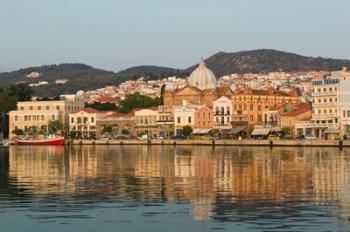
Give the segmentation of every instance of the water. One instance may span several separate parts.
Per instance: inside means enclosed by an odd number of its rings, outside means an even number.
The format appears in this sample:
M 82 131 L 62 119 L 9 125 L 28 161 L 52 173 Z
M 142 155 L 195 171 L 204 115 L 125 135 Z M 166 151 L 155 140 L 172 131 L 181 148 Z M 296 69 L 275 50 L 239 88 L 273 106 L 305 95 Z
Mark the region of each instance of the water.
M 339 150 L 335 148 L 281 148 L 249 147 L 213 147 L 109 146 L 86 146 L 73 148 L 65 147 L 12 147 L 0 150 L 0 231 L 157 231 L 338 231 L 350 231 L 350 149 Z

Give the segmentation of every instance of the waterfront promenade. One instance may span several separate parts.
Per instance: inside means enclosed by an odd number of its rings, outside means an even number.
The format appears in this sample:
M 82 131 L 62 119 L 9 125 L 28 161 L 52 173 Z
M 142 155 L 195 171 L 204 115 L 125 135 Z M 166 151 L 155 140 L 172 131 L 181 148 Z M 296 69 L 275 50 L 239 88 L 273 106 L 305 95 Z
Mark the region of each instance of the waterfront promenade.
M 155 140 L 73 140 L 68 143 L 75 145 L 180 145 L 219 146 L 279 146 L 312 147 L 350 147 L 350 140 L 341 141 L 335 140 L 255 140 L 251 139 L 235 140 L 170 140 L 165 139 L 161 140 L 153 139 Z

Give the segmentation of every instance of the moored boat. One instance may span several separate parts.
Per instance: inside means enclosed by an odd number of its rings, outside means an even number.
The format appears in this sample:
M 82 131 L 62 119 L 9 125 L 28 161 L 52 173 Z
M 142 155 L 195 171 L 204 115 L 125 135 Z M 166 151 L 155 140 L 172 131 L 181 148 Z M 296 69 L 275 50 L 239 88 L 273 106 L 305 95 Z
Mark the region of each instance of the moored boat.
M 49 138 L 37 139 L 29 140 L 21 139 L 17 137 L 13 138 L 15 145 L 64 145 L 64 137 Z

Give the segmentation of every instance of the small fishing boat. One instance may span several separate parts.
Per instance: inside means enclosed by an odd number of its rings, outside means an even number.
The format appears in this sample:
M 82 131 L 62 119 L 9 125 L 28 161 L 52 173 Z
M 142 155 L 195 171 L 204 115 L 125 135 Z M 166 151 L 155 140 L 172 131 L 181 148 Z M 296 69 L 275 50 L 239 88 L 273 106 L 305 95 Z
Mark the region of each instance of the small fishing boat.
M 13 140 L 16 146 L 17 145 L 64 145 L 64 137 L 47 138 L 39 139 L 21 139 L 17 137 L 14 137 Z

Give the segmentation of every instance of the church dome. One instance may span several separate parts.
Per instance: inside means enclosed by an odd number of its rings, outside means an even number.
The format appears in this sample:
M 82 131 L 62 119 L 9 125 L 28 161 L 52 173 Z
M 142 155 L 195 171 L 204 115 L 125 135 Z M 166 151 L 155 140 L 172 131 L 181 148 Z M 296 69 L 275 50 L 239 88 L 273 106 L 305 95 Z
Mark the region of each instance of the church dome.
M 202 60 L 199 64 L 199 65 L 191 74 L 188 78 L 187 81 L 189 86 L 193 86 L 199 88 L 200 90 L 209 89 L 216 89 L 216 78 L 212 71 L 208 69 L 203 61 Z

